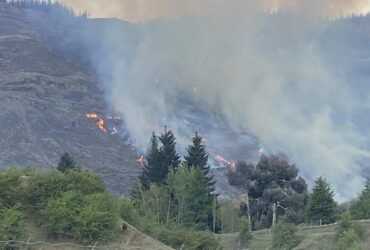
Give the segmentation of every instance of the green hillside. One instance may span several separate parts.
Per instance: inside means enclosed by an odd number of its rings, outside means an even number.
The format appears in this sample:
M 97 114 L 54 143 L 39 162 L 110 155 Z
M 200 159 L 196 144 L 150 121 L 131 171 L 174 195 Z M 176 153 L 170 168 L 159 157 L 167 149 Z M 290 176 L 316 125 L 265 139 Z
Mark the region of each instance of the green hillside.
M 337 240 L 335 236 L 336 232 L 337 224 L 330 224 L 332 225 L 327 225 L 311 227 L 297 227 L 297 234 L 302 240 L 299 245 L 294 248 L 294 250 L 334 250 L 338 249 L 336 245 Z M 271 230 L 262 230 L 260 231 L 253 232 L 253 238 L 245 249 L 254 250 L 268 250 L 272 249 L 272 234 Z M 222 245 L 224 249 L 228 249 L 233 250 L 239 249 L 238 244 L 238 233 L 231 234 L 223 234 L 219 236 Z M 362 249 L 369 249 L 370 243 L 370 220 L 365 220 L 361 221 L 356 221 L 364 230 L 364 234 L 361 238 L 361 245 Z

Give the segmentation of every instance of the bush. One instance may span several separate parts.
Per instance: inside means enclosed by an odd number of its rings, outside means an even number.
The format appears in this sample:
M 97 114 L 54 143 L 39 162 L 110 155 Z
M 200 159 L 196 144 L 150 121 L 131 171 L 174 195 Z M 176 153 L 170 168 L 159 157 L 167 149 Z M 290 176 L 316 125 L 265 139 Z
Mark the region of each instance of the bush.
M 76 225 L 76 221 L 75 220 L 76 216 L 80 213 L 80 208 L 82 204 L 82 197 L 79 193 L 69 192 L 65 192 L 61 197 L 52 199 L 49 200 L 45 210 L 43 212 L 44 217 L 45 217 L 48 230 L 49 233 L 55 236 L 62 235 L 72 231 Z
M 6 207 L 13 207 L 18 204 L 20 204 L 23 202 L 24 194 L 24 189 L 22 183 L 21 176 L 23 175 L 21 170 L 20 170 L 13 168 L 8 170 L 0 172 L 0 204 L 1 204 Z
M 273 231 L 273 237 L 272 248 L 275 249 L 281 249 L 288 250 L 292 249 L 298 245 L 300 241 L 300 239 L 296 236 L 295 232 L 296 230 L 294 225 L 281 222 L 280 222 L 274 226 Z
M 40 172 L 36 174 L 30 180 L 27 189 L 26 200 L 27 204 L 27 208 L 28 208 L 37 213 L 43 210 L 47 205 L 49 199 L 54 199 L 61 196 L 60 195 L 66 191 L 67 181 L 66 176 L 58 171 L 51 171 L 47 172 Z
M 74 228 L 72 230 L 77 239 L 85 243 L 90 243 L 97 240 L 104 241 L 108 240 L 113 238 L 115 234 L 114 232 L 116 228 L 118 216 L 114 201 L 109 195 L 101 193 L 102 194 L 95 194 L 89 195 L 84 197 L 83 202 L 83 206 L 79 214 L 77 215 Z
M 252 237 L 251 231 L 250 229 L 250 225 L 249 221 L 247 217 L 243 216 L 242 218 L 241 216 L 240 226 L 240 230 L 239 237 L 240 247 L 242 248 L 246 247 L 248 243 Z
M 361 248 L 360 244 L 359 243 L 359 239 L 354 229 L 350 229 L 350 230 L 343 232 L 341 236 L 339 237 L 338 242 L 338 249 L 341 250 L 360 250 Z
M 43 214 L 49 231 L 53 236 L 67 235 L 72 235 L 78 240 L 85 243 L 89 243 L 93 240 L 106 240 L 110 239 L 114 236 L 114 232 L 117 220 L 117 213 L 115 207 L 114 201 L 108 194 L 103 193 L 84 196 L 81 194 L 68 191 L 64 193 L 61 197 L 49 200 L 48 204 Z
M 119 212 L 122 219 L 131 224 L 136 224 L 137 216 L 137 212 L 134 206 L 132 201 L 129 198 L 125 197 L 119 201 Z
M 22 240 L 25 234 L 25 232 L 24 227 L 25 227 L 23 214 L 18 210 L 14 208 L 7 209 L 3 208 L 0 208 L 0 241 L 18 240 Z M 2 249 L 14 249 L 17 247 L 12 243 L 8 243 L 7 245 L 2 246 L 1 250 Z
M 338 226 L 336 234 L 338 241 L 337 240 L 339 250 L 354 250 L 361 249 L 359 242 L 360 237 L 363 237 L 364 233 L 364 231 L 360 224 L 355 224 L 352 220 L 351 215 L 348 213 L 344 213 L 341 217 L 338 223 Z

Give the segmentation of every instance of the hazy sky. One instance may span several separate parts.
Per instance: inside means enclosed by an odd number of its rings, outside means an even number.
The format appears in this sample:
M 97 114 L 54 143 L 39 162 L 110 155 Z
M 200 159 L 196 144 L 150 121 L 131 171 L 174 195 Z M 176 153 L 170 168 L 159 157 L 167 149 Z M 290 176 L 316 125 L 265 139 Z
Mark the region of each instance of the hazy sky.
M 223 0 L 59 0 L 73 7 L 77 10 L 88 10 L 92 17 L 115 17 L 133 21 L 140 21 L 157 18 L 170 18 L 187 15 L 195 15 L 201 13 L 212 11 L 213 7 L 219 9 L 219 6 L 224 6 L 224 8 L 232 8 L 236 6 L 240 7 L 242 4 L 246 9 L 255 8 L 270 11 L 280 9 L 293 10 L 306 15 L 316 15 L 333 17 L 353 13 L 367 13 L 370 9 L 370 0 L 257 0 L 231 0 L 227 1 Z

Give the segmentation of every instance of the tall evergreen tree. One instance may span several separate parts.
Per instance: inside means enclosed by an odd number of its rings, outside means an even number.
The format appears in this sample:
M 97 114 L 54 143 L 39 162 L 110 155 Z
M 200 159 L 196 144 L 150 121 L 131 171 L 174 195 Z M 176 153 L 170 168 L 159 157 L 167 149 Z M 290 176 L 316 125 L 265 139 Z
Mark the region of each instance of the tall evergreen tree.
M 215 183 L 216 183 L 213 179 L 213 175 L 212 177 L 209 173 L 210 169 L 210 165 L 208 165 L 208 159 L 209 155 L 206 151 L 206 147 L 202 143 L 202 137 L 199 136 L 197 132 L 196 131 L 195 135 L 192 140 L 192 145 L 189 146 L 187 151 L 187 155 L 185 157 L 184 156 L 186 165 L 190 167 L 190 166 L 199 167 L 202 171 L 204 177 L 207 183 L 209 191 L 209 193 L 211 193 L 215 191 Z
M 307 214 L 308 220 L 317 223 L 321 221 L 322 224 L 327 224 L 335 222 L 335 212 L 336 204 L 333 198 L 334 197 L 334 193 L 326 179 L 322 177 L 320 177 L 315 181 L 315 185 L 308 204 Z
M 364 187 L 356 201 L 354 203 L 351 209 L 351 214 L 353 218 L 359 220 L 366 219 L 370 219 L 370 179 L 368 179 Z
M 165 180 L 170 169 L 171 168 L 175 170 L 179 165 L 181 163 L 180 158 L 176 151 L 176 138 L 173 133 L 170 129 L 165 128 L 164 132 L 159 138 L 159 140 L 162 144 L 159 150 L 160 154 L 160 165 L 161 177 L 163 177 L 162 181 L 164 181 Z
M 158 138 L 154 132 L 152 136 L 145 157 L 144 169 L 139 178 L 141 184 L 144 189 L 148 189 L 151 183 L 163 184 L 166 180 L 167 175 L 171 167 L 175 170 L 180 163 L 180 158 L 176 152 L 176 139 L 173 133 L 169 130 L 165 129 L 164 133 Z M 161 144 L 159 147 L 158 139 Z
M 64 153 L 60 158 L 57 168 L 57 170 L 61 172 L 65 172 L 72 169 L 76 168 L 76 162 L 68 153 Z
M 160 168 L 161 164 L 160 159 L 160 154 L 158 142 L 158 138 L 154 132 L 153 132 L 145 157 L 144 168 L 139 178 L 140 181 L 143 188 L 148 189 L 150 185 L 151 182 L 155 182 L 158 183 L 162 182 L 166 175 Z

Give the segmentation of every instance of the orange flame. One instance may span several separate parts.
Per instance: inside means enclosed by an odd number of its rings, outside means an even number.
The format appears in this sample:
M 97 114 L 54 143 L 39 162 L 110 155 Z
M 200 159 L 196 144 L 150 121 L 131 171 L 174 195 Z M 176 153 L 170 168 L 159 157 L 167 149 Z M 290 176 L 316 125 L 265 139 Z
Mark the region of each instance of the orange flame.
M 141 166 L 144 166 L 144 161 L 145 159 L 143 155 L 141 155 L 137 160 L 138 164 L 139 162 Z
M 231 171 L 236 171 L 236 166 L 235 162 L 231 162 L 227 160 L 223 157 L 221 155 L 217 155 L 216 158 L 216 160 L 226 165 L 230 168 Z
M 90 119 L 94 119 L 98 117 L 96 113 L 88 113 L 87 115 L 86 113 L 86 117 Z
M 107 133 L 107 131 L 105 127 L 104 126 L 105 123 L 103 119 L 102 118 L 98 118 L 100 119 L 97 119 L 96 124 L 103 132 Z

